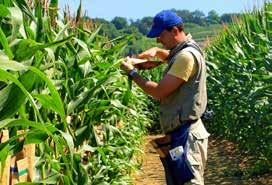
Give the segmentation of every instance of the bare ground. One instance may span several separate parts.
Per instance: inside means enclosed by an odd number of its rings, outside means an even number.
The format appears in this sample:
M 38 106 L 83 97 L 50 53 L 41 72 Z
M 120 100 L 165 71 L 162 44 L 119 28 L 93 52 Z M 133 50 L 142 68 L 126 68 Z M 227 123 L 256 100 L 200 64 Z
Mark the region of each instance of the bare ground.
M 237 169 L 247 167 L 250 160 L 250 158 L 246 157 L 238 151 L 236 145 L 228 141 L 216 138 L 210 138 L 209 144 L 208 157 L 207 165 L 205 173 L 205 185 L 272 185 L 272 173 L 264 175 L 260 177 L 256 177 L 249 179 L 244 178 L 238 175 L 235 175 L 235 171 L 237 171 Z M 158 155 L 148 142 L 150 140 L 155 137 L 159 136 L 147 136 L 145 139 L 145 146 L 144 153 L 141 157 L 143 161 L 142 167 L 140 171 L 135 172 L 133 175 L 133 180 L 135 185 L 166 185 L 165 181 L 163 168 L 159 159 Z

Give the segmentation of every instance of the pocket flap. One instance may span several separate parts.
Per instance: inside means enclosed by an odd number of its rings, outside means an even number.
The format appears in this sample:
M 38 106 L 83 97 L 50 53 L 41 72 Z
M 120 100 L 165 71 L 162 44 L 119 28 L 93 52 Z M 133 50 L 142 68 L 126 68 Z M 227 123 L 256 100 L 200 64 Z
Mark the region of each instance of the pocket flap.
M 198 157 L 193 155 L 187 154 L 187 159 L 190 165 L 200 165 L 201 158 Z
M 210 135 L 207 131 L 203 124 L 201 120 L 198 120 L 197 122 L 192 125 L 191 129 L 191 133 L 198 139 L 205 139 L 209 137 Z

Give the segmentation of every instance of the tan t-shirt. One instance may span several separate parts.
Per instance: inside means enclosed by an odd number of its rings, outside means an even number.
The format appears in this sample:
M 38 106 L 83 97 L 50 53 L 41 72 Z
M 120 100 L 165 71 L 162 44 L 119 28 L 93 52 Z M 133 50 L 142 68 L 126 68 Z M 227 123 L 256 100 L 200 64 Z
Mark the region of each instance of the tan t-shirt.
M 196 73 L 197 69 L 197 65 L 192 54 L 190 52 L 186 51 L 181 51 L 183 52 L 179 53 L 170 69 L 167 73 L 168 74 L 175 76 L 175 77 L 183 79 L 184 81 L 188 81 L 188 79 Z

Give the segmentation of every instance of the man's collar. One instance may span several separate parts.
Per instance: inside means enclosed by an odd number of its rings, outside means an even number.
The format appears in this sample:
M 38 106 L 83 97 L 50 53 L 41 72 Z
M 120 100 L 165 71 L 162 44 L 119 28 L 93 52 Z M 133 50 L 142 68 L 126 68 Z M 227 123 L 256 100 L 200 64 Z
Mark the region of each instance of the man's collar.
M 185 37 L 185 39 L 176 44 L 178 45 L 174 46 L 171 50 L 170 48 L 170 51 L 173 50 L 179 46 L 184 44 L 191 40 L 192 40 L 192 36 L 189 32 Z

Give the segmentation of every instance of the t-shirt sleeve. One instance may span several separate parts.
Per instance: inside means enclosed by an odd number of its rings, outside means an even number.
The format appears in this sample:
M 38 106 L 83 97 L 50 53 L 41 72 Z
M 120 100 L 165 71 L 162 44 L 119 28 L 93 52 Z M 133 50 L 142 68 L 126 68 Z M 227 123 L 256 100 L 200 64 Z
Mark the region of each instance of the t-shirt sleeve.
M 175 60 L 169 71 L 166 73 L 182 79 L 185 81 L 188 81 L 189 78 L 194 75 L 195 71 L 196 71 L 196 67 L 197 67 L 194 61 L 194 57 L 193 56 L 190 52 L 184 51 L 179 54 L 178 55 Z

